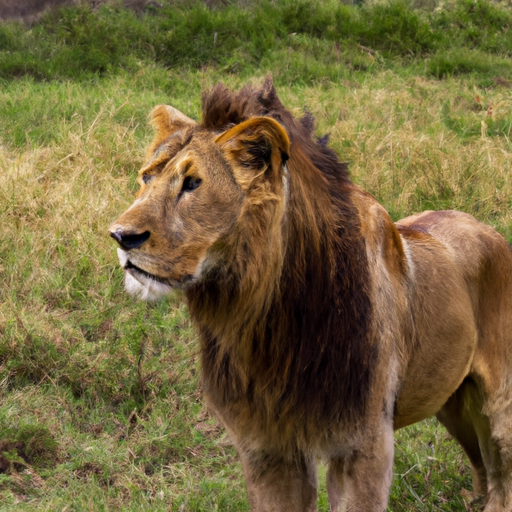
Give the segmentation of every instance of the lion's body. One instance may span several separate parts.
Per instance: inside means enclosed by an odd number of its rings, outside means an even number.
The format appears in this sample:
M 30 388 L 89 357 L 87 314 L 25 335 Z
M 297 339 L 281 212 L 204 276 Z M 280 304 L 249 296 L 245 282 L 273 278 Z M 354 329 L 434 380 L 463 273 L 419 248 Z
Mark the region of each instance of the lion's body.
M 311 121 L 307 116 L 299 124 L 281 104 L 269 83 L 259 90 L 247 88 L 235 95 L 218 86 L 204 100 L 201 126 L 170 107 L 159 106 L 152 114 L 157 135 L 141 174 L 141 190 L 133 206 L 111 227 L 112 236 L 121 244 L 120 260 L 127 273 L 127 290 L 144 298 L 153 298 L 177 286 L 185 290 L 191 316 L 200 334 L 203 385 L 207 403 L 229 431 L 244 466 L 251 506 L 254 511 L 316 511 L 316 460 L 320 456 L 330 463 L 327 480 L 331 511 L 384 512 L 392 476 L 393 430 L 436 414 L 466 450 L 473 466 L 475 489 L 487 496 L 486 512 L 512 511 L 512 333 L 512 250 L 498 233 L 461 212 L 426 212 L 394 223 L 375 199 L 351 183 L 344 167 L 329 148 L 311 140 Z

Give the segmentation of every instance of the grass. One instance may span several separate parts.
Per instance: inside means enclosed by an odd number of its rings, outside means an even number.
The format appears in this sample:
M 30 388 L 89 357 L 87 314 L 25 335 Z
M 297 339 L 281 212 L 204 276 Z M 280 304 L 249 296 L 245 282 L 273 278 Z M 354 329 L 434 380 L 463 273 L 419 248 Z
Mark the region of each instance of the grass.
M 249 510 L 238 458 L 221 428 L 203 407 L 198 376 L 196 339 L 180 295 L 158 304 L 141 304 L 123 294 L 122 277 L 106 227 L 131 203 L 136 175 L 151 135 L 145 121 L 154 104 L 168 102 L 197 120 L 200 114 L 200 92 L 220 80 L 237 89 L 248 80 L 259 81 L 272 71 L 282 101 L 299 116 L 305 106 L 316 117 L 319 135 L 330 133 L 330 144 L 350 166 L 353 180 L 376 196 L 395 219 L 424 209 L 457 208 L 495 227 L 512 242 L 511 117 L 510 48 L 510 9 L 497 4 L 459 1 L 439 10 L 413 9 L 404 4 L 353 7 L 327 1 L 314 4 L 292 0 L 280 3 L 253 3 L 244 10 L 233 4 L 211 12 L 199 5 L 150 11 L 141 17 L 112 5 L 93 10 L 85 5 L 48 14 L 30 28 L 15 24 L 0 25 L 0 240 L 0 510 L 234 510 Z M 396 464 L 389 511 L 479 511 L 480 504 L 471 502 L 471 475 L 466 457 L 436 421 L 431 419 L 396 433 Z M 416 35 L 402 47 L 392 37 L 400 27 Z M 318 500 L 321 512 L 329 510 L 323 482 Z
M 490 72 L 495 66 L 501 72 L 511 72 L 510 62 L 506 59 L 512 49 L 512 14 L 510 10 L 484 0 L 463 0 L 432 11 L 416 10 L 401 0 L 356 8 L 334 0 L 311 2 L 307 0 L 290 0 L 275 2 L 261 0 L 252 2 L 246 9 L 240 9 L 235 2 L 227 2 L 225 9 L 209 10 L 201 3 L 191 2 L 179 8 L 171 3 L 148 3 L 146 15 L 141 16 L 111 3 L 95 9 L 85 2 L 73 8 L 51 11 L 29 30 L 16 23 L 0 24 L 0 79 L 27 75 L 39 79 L 69 78 L 81 80 L 116 73 L 119 69 L 136 73 L 141 63 L 155 63 L 164 67 L 189 67 L 194 69 L 209 66 L 251 74 L 253 70 L 268 61 L 276 68 L 281 61 L 280 52 L 284 49 L 296 50 L 298 40 L 307 54 L 320 44 L 322 51 L 314 59 L 330 65 L 342 62 L 349 67 L 360 67 L 361 51 L 367 48 L 380 54 L 383 64 L 394 67 L 397 59 L 426 59 L 430 73 L 436 76 L 470 73 L 475 70 L 468 64 L 467 51 L 481 50 L 492 57 L 484 69 Z

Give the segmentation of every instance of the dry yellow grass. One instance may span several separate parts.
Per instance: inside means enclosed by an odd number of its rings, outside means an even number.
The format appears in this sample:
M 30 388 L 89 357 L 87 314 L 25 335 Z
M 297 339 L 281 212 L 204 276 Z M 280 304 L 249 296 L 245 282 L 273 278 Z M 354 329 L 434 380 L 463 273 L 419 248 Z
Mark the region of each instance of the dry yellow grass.
M 80 260 L 85 259 L 99 276 L 112 266 L 112 248 L 105 234 L 108 222 L 124 204 L 121 199 L 127 196 L 135 167 L 134 160 L 140 159 L 140 149 L 136 148 L 128 128 L 109 123 L 109 115 L 102 111 L 90 126 L 84 127 L 78 122 L 69 131 L 67 141 L 51 147 L 32 148 L 16 151 L 0 148 L 0 163 L 3 179 L 0 188 L 1 219 L 0 232 L 9 247 L 8 269 L 3 263 L 3 297 L 10 297 L 14 291 L 29 299 L 28 303 L 42 299 L 44 303 L 51 302 L 38 293 L 34 293 L 35 287 L 39 292 L 53 290 L 64 295 L 69 294 L 69 282 L 55 280 L 62 270 L 78 269 Z M 106 122 L 109 132 L 103 133 Z M 93 287 L 90 292 L 93 297 L 96 292 Z

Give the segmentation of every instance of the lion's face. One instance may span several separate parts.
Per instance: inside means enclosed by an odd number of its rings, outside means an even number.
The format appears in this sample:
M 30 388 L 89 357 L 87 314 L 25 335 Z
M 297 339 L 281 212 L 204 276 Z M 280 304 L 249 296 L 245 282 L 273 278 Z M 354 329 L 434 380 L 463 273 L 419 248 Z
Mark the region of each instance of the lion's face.
M 239 186 L 231 177 L 218 148 L 206 134 L 197 134 L 191 143 L 179 151 L 165 163 L 148 168 L 144 168 L 139 175 L 140 190 L 134 203 L 116 222 L 111 229 L 117 236 L 120 231 L 124 233 L 119 241 L 121 246 L 118 250 L 120 261 L 126 272 L 127 290 L 147 298 L 154 298 L 176 286 L 181 287 L 199 278 L 213 256 L 215 245 L 221 243 L 233 227 L 239 215 L 243 196 Z
M 139 173 L 138 181 L 140 186 L 135 202 L 110 228 L 111 235 L 120 245 L 118 252 L 120 262 L 125 271 L 127 292 L 146 300 L 155 299 L 170 292 L 174 287 L 182 288 L 201 279 L 226 260 L 226 248 L 236 246 L 238 222 L 254 195 L 254 190 L 261 190 L 261 186 L 255 187 L 258 177 L 269 186 L 273 180 L 272 173 L 266 172 L 275 166 L 282 167 L 281 156 L 287 152 L 288 138 L 278 123 L 268 118 L 254 118 L 221 134 L 209 132 L 170 107 L 159 106 L 151 114 L 158 135 L 148 154 L 148 160 Z M 261 153 L 254 148 L 264 141 L 264 149 Z M 273 158 L 274 151 L 279 158 Z

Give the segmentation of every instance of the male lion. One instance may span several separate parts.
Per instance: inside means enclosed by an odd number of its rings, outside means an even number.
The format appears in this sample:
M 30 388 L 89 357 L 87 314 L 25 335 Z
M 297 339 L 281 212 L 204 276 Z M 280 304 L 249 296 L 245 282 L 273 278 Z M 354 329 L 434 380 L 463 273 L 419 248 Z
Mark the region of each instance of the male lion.
M 394 223 L 372 196 L 355 186 L 332 150 L 312 138 L 312 117 L 297 120 L 282 106 L 269 79 L 260 89 L 247 87 L 233 94 L 220 84 L 203 96 L 202 121 L 197 123 L 170 106 L 159 105 L 150 113 L 156 136 L 139 176 L 141 188 L 133 205 L 110 227 L 110 235 L 120 244 L 119 257 L 126 274 L 126 290 L 144 299 L 154 299 L 177 287 L 184 290 L 192 319 L 199 333 L 205 401 L 227 429 L 241 457 L 252 511 L 316 511 L 317 492 L 316 463 L 319 457 L 328 462 L 327 486 L 331 511 L 384 512 L 392 478 L 393 431 L 435 414 L 464 448 L 473 466 L 475 491 L 485 495 L 487 512 L 512 511 L 512 251 L 502 236 L 465 213 L 453 211 L 425 212 Z

